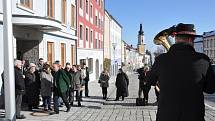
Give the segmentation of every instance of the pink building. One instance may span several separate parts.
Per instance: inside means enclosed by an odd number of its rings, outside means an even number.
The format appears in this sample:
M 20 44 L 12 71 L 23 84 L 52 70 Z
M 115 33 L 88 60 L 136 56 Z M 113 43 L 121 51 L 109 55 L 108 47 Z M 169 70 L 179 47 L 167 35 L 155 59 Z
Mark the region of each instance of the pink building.
M 104 0 L 78 0 L 77 5 L 77 12 L 78 16 L 77 23 L 77 34 L 78 38 L 77 45 L 77 63 L 81 65 L 85 62 L 89 68 L 90 74 L 90 78 L 92 81 L 98 79 L 98 78 L 100 74 L 103 69 L 103 52 L 104 24 L 104 13 L 105 15 L 104 8 Z

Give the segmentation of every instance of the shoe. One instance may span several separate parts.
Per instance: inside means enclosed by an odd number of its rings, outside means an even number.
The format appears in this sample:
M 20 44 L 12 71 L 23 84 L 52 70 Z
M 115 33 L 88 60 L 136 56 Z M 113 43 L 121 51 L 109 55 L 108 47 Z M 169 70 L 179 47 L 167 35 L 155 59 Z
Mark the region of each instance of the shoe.
M 119 99 L 115 99 L 114 101 L 119 101 Z
M 83 99 L 80 99 L 80 101 L 83 101 Z
M 66 112 L 70 112 L 71 106 L 69 106 L 66 111 Z
M 59 112 L 52 112 L 48 114 L 51 114 L 49 115 L 59 114 Z
M 79 101 L 78 103 L 78 107 L 81 107 L 81 103 Z
M 73 106 L 73 102 L 71 102 L 70 105 Z
M 19 115 L 21 116 L 16 116 L 16 119 L 23 119 L 27 118 L 23 115 Z
M 39 109 L 39 107 L 33 107 L 33 109 Z
M 49 110 L 45 108 L 44 111 L 48 111 Z
M 50 107 L 47 109 L 50 111 L 54 110 Z

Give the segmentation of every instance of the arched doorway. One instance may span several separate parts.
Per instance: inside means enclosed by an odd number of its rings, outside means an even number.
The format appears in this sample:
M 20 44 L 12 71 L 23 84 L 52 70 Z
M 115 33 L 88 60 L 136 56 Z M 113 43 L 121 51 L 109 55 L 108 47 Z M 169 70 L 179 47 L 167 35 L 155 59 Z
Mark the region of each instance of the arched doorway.
M 95 63 L 97 64 L 95 64 L 96 70 L 96 79 L 100 78 L 99 77 L 99 60 L 97 59 Z

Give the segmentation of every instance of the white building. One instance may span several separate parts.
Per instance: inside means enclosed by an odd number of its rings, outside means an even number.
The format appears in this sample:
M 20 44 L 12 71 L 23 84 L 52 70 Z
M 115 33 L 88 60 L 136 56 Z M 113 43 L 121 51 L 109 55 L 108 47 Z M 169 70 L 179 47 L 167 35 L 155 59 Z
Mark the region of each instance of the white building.
M 209 32 L 204 32 L 203 35 L 203 43 L 204 53 L 210 58 L 212 63 L 215 63 L 215 31 L 211 31 Z
M 204 52 L 203 49 L 203 38 L 201 37 L 199 37 L 195 39 L 194 42 L 194 47 L 197 52 L 203 53 Z
M 116 75 L 118 71 L 119 68 L 121 68 L 122 60 L 122 56 L 121 52 L 122 50 L 121 46 L 122 42 L 122 27 L 117 20 L 114 19 L 113 16 L 110 15 L 111 19 L 110 24 L 110 36 L 111 52 L 111 71 L 112 69 L 111 73 L 112 75 Z
M 60 61 L 63 67 L 67 61 L 73 64 L 77 63 L 76 62 L 76 18 L 76 0 L 12 0 L 12 20 L 13 26 L 14 46 L 13 44 L 14 50 L 14 58 L 28 60 L 35 63 L 37 62 L 39 58 L 44 58 L 47 62 L 51 64 L 56 60 Z M 0 73 L 4 72 L 3 71 L 3 27 L 2 23 L 3 19 L 3 15 L 2 0 L 0 0 L 0 44 Z M 1 86 L 1 79 L 0 84 Z

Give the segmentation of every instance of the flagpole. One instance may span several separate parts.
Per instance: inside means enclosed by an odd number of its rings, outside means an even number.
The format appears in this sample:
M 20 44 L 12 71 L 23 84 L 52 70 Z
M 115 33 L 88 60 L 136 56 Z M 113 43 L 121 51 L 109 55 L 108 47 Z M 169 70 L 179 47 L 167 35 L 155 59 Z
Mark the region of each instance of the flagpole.
M 4 50 L 4 82 L 5 108 L 5 116 L 6 120 L 15 121 L 16 119 L 16 114 L 15 103 L 16 105 L 15 98 L 15 88 L 14 69 L 14 65 L 13 46 L 13 36 L 12 23 L 12 19 L 11 0 L 3 0 L 3 32 Z

